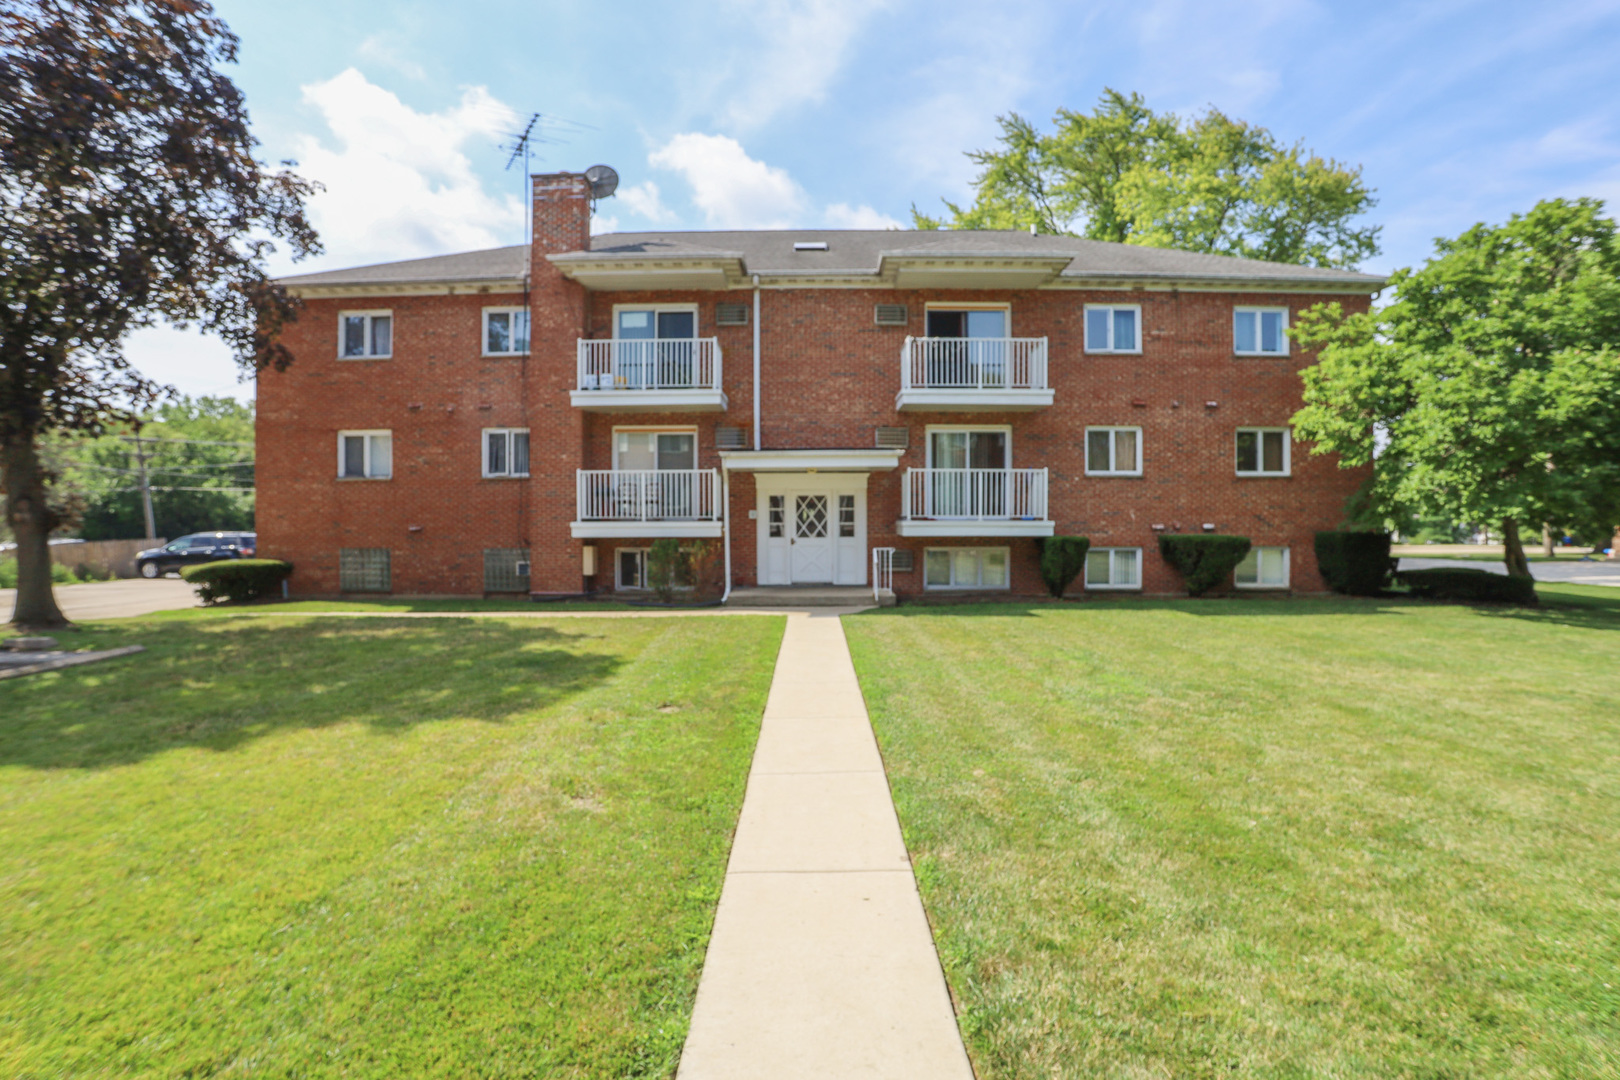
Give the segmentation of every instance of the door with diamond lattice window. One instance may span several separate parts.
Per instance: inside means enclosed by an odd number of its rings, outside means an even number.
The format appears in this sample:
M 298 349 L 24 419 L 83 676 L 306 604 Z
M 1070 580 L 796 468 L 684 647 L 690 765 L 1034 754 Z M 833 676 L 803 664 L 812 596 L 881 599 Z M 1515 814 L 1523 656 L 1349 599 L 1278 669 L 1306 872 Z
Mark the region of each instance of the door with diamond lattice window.
M 793 497 L 793 529 L 791 541 L 791 570 L 793 583 L 832 583 L 833 577 L 831 510 L 831 497 L 827 494 L 798 494 Z

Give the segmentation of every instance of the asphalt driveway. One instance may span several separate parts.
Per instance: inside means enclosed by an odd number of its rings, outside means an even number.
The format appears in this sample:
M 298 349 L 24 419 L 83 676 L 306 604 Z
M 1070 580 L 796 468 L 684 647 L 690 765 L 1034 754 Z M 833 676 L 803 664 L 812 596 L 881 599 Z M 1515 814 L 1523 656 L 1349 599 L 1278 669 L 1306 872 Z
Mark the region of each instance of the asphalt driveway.
M 194 587 L 176 578 L 142 579 L 131 579 L 54 587 L 57 603 L 69 620 L 85 620 L 143 615 L 158 611 L 192 607 L 198 604 Z M 15 606 L 15 590 L 0 588 L 0 610 L 9 622 Z

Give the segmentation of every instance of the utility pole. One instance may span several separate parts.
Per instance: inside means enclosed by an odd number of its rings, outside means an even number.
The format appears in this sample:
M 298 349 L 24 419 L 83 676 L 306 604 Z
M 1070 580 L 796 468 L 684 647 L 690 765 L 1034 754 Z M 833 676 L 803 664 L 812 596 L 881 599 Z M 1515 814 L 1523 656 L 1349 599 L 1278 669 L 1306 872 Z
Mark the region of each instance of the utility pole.
M 141 439 L 137 429 L 133 439 L 135 444 L 146 529 L 146 540 L 156 541 L 155 521 L 149 482 Z

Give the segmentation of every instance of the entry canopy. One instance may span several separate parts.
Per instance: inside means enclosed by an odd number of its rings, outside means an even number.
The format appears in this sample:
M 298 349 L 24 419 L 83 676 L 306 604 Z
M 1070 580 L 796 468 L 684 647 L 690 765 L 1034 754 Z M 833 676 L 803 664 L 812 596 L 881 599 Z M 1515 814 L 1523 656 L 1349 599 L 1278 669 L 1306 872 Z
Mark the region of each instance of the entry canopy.
M 797 449 L 785 450 L 721 451 L 720 456 L 724 469 L 742 472 L 867 472 L 892 470 L 897 466 L 903 451 L 875 449 Z

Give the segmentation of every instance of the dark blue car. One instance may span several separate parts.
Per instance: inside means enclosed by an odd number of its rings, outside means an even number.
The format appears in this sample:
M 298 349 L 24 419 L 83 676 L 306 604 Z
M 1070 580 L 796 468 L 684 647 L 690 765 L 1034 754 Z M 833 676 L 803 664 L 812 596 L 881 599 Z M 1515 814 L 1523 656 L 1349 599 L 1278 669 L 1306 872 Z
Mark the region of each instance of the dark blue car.
M 141 551 L 136 555 L 136 567 L 140 575 L 147 578 L 157 578 L 172 572 L 178 572 L 183 566 L 234 558 L 252 558 L 256 551 L 256 534 L 249 532 L 190 533 L 160 547 Z

